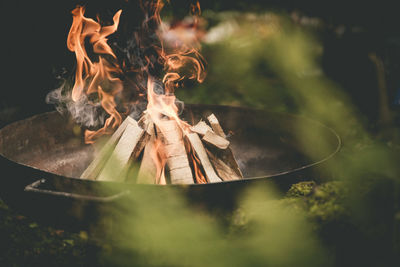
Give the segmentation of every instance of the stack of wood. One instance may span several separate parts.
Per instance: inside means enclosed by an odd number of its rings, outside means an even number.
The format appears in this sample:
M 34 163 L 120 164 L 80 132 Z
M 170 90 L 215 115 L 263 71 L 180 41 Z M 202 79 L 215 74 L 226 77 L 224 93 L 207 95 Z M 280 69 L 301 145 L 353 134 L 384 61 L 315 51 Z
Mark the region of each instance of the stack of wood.
M 241 179 L 243 177 L 241 172 L 230 148 L 230 144 L 214 113 L 207 117 L 209 125 L 203 120 L 183 132 L 176 120 L 172 119 L 163 120 L 156 125 L 146 113 L 138 121 L 128 116 L 114 133 L 96 154 L 93 160 L 80 177 L 86 179 L 106 181 L 125 181 L 150 184 L 191 184 L 203 181 L 208 183 Z

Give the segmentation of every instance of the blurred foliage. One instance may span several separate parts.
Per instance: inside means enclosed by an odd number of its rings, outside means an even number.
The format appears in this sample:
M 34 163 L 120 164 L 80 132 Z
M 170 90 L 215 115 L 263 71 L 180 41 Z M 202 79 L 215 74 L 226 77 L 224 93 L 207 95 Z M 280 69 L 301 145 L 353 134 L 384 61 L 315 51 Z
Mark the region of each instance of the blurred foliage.
M 262 14 L 226 12 L 222 13 L 204 12 L 206 17 L 212 17 L 214 21 L 219 19 L 221 21 L 210 28 L 205 38 L 204 53 L 209 62 L 209 73 L 204 83 L 178 92 L 179 96 L 186 102 L 239 105 L 296 113 L 316 120 L 336 130 L 345 144 L 341 153 L 340 170 L 337 161 L 332 161 L 332 171 L 337 173 L 336 177 L 351 177 L 356 180 L 366 174 L 377 173 L 397 179 L 399 171 L 397 165 L 399 128 L 390 128 L 390 135 L 381 135 L 390 139 L 378 138 L 367 131 L 367 122 L 343 89 L 325 76 L 319 62 L 324 48 L 317 39 L 312 29 L 295 24 L 284 14 L 268 13 Z M 309 141 L 321 135 L 298 124 L 298 141 L 303 143 L 304 151 L 312 157 L 315 149 Z
M 291 22 L 287 16 L 273 13 L 258 14 L 229 12 L 220 14 L 205 12 L 205 17 L 210 16 L 214 19 L 220 18 L 221 22 L 210 28 L 206 37 L 203 52 L 208 62 L 208 76 L 204 83 L 192 88 L 177 92 L 187 102 L 242 105 L 280 111 L 288 111 L 303 114 L 318 119 L 323 118 L 324 122 L 332 124 L 344 117 L 353 117 L 354 110 L 349 100 L 335 84 L 325 77 L 319 62 L 323 48 L 310 31 Z
M 298 210 L 304 210 L 307 217 L 327 248 L 334 256 L 334 266 L 398 266 L 398 239 L 395 221 L 393 215 L 398 213 L 394 212 L 393 206 L 399 199 L 393 192 L 396 187 L 391 179 L 367 179 L 357 188 L 347 182 L 340 181 L 329 182 L 319 185 L 312 182 L 304 182 L 293 185 L 287 194 L 287 198 L 281 201 L 293 206 Z
M 359 112 L 343 89 L 325 76 L 320 61 L 324 48 L 316 37 L 315 28 L 305 27 L 295 24 L 284 14 L 222 13 L 218 14 L 205 12 L 205 16 L 212 16 L 215 24 L 209 30 L 204 48 L 205 57 L 209 60 L 209 72 L 205 83 L 185 91 L 179 92 L 182 99 L 189 102 L 241 105 L 299 114 L 317 120 L 337 131 L 342 140 L 343 144 L 340 154 L 326 164 L 323 169 L 319 169 L 317 175 L 339 181 L 318 186 L 312 183 L 298 185 L 289 192 L 290 202 L 300 203 L 292 197 L 303 193 L 306 214 L 311 220 L 319 223 L 317 228 L 321 229 L 320 236 L 335 255 L 336 265 L 341 266 L 346 265 L 383 266 L 394 265 L 399 253 L 399 220 L 397 220 L 399 195 L 399 129 L 393 122 L 389 125 L 378 125 L 374 132 L 369 131 L 371 123 Z M 297 128 L 298 140 L 303 146 L 303 151 L 311 158 L 318 159 L 318 151 L 323 151 L 328 145 L 313 146 L 314 138 L 322 138 L 320 133 L 313 132 L 299 124 Z M 369 257 L 369 253 L 375 255 L 375 260 Z M 376 91 L 383 89 L 377 87 Z
M 115 209 L 105 211 L 105 216 L 110 213 L 116 225 L 109 234 L 109 242 L 113 248 L 112 252 L 103 255 L 106 264 L 124 266 L 134 262 L 138 265 L 155 266 L 317 266 L 329 264 L 329 257 L 312 232 L 302 213 L 292 211 L 291 207 L 272 199 L 276 198 L 275 192 L 269 188 L 253 188 L 244 194 L 239 206 L 228 221 L 228 225 L 222 224 L 218 217 L 213 216 L 194 206 L 186 203 L 185 199 L 181 198 L 178 191 L 170 191 L 155 195 L 142 191 L 133 193 Z

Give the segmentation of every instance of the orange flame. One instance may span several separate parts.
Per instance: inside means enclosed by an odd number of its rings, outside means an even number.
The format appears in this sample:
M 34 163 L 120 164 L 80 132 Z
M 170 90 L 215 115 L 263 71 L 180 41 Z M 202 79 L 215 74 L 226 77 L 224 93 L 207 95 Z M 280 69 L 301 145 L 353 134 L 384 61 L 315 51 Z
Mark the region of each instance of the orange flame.
M 164 170 L 165 172 L 165 166 L 166 158 L 163 144 L 160 139 L 155 139 L 150 141 L 150 142 L 154 142 L 153 144 L 153 148 L 155 148 L 151 151 L 151 155 L 156 165 L 156 176 L 155 183 L 158 184 L 166 184 L 166 180 Z
M 189 34 L 190 38 L 186 38 L 186 36 L 183 32 L 191 31 L 192 29 L 197 27 L 198 21 L 197 16 L 195 15 L 194 23 L 190 25 L 183 30 L 175 25 L 169 27 L 162 23 L 160 15 L 163 5 L 163 0 L 157 0 L 155 9 L 154 20 L 158 22 L 160 26 L 158 33 L 162 48 L 158 49 L 160 58 L 163 60 L 165 74 L 162 80 L 164 84 L 165 90 L 165 95 L 157 95 L 154 91 L 154 82 L 150 76 L 148 80 L 148 104 L 147 109 L 150 115 L 156 119 L 162 114 L 176 120 L 179 126 L 186 130 L 187 124 L 180 120 L 178 114 L 178 109 L 175 103 L 176 98 L 174 94 L 176 89 L 184 85 L 185 80 L 195 80 L 199 82 L 203 82 L 206 76 L 204 59 L 197 50 L 200 45 L 196 35 Z M 193 14 L 201 14 L 199 2 L 191 7 Z
M 163 0 L 155 0 L 151 1 L 140 1 L 143 10 L 149 10 L 153 13 L 148 15 L 142 25 L 142 30 L 146 31 L 155 25 L 159 28 L 157 32 L 160 42 L 160 47 L 153 45 L 158 54 L 158 62 L 164 63 L 164 74 L 162 80 L 164 84 L 164 94 L 157 94 L 155 88 L 155 77 L 151 76 L 149 69 L 153 61 L 146 57 L 147 65 L 133 71 L 147 74 L 147 112 L 155 125 L 166 117 L 177 122 L 180 129 L 185 133 L 189 132 L 189 124 L 179 118 L 175 94 L 176 89 L 183 86 L 187 80 L 203 82 L 205 78 L 205 61 L 198 51 L 200 47 L 197 32 L 199 20 L 196 14 L 200 14 L 200 6 L 198 2 L 190 8 L 193 14 L 193 23 L 187 24 L 178 23 L 168 26 L 161 21 L 160 13 L 164 5 Z M 77 101 L 82 97 L 97 97 L 103 108 L 109 115 L 102 128 L 96 131 L 85 130 L 85 143 L 92 143 L 101 135 L 111 133 L 120 125 L 122 118 L 116 107 L 115 97 L 124 90 L 122 82 L 119 78 L 123 73 L 117 62 L 116 56 L 107 42 L 107 37 L 117 31 L 122 10 L 118 10 L 113 18 L 113 24 L 109 26 L 103 26 L 98 22 L 84 16 L 85 10 L 79 6 L 72 11 L 73 22 L 68 35 L 67 44 L 69 50 L 75 53 L 77 64 L 75 78 L 75 83 L 72 90 L 72 100 Z M 159 140 L 155 140 L 152 157 L 157 166 L 157 183 L 165 183 L 165 169 L 166 159 L 164 151 L 164 144 Z M 202 173 L 201 164 L 190 146 L 187 150 L 194 171 L 197 183 L 207 183 L 206 179 Z M 88 45 L 91 45 L 94 56 L 87 51 Z M 127 62 L 122 62 L 122 66 L 128 65 Z
M 187 51 L 183 51 L 179 53 L 169 54 L 171 55 L 165 55 L 165 68 L 167 72 L 163 79 L 165 87 L 167 93 L 174 93 L 175 89 L 181 86 L 180 82 L 186 79 L 192 80 L 196 80 L 200 83 L 204 81 L 205 77 L 205 68 L 203 62 L 204 60 L 198 52 L 194 49 Z
M 201 163 L 195 152 L 188 142 L 185 142 L 186 151 L 188 152 L 189 161 L 192 166 L 195 179 L 196 183 L 199 184 L 206 184 L 207 182 L 206 176 L 204 174 L 201 167 Z
M 164 24 L 161 25 L 160 32 L 162 43 L 162 47 L 161 56 L 164 60 L 164 68 L 166 73 L 163 78 L 163 82 L 165 85 L 166 94 L 173 94 L 176 88 L 182 87 L 185 80 L 194 80 L 200 83 L 204 81 L 206 75 L 205 68 L 205 60 L 198 51 L 200 47 L 199 39 L 202 35 L 202 32 L 198 30 L 199 19 L 198 17 L 201 13 L 200 5 L 198 1 L 196 3 L 191 5 L 192 23 L 176 22 L 168 27 Z
M 205 77 L 205 61 L 197 50 L 199 43 L 195 36 L 190 34 L 190 38 L 186 38 L 184 32 L 188 29 L 183 29 L 176 27 L 168 27 L 161 22 L 160 13 L 164 3 L 160 0 L 156 4 L 155 13 L 153 19 L 159 23 L 160 27 L 158 34 L 161 41 L 161 48 L 157 49 L 160 57 L 163 61 L 165 74 L 162 80 L 164 84 L 165 94 L 157 94 L 154 89 L 155 83 L 153 77 L 149 76 L 147 86 L 147 100 L 148 98 L 147 112 L 157 126 L 165 117 L 176 121 L 181 130 L 185 133 L 189 133 L 189 124 L 180 119 L 178 113 L 178 108 L 176 105 L 175 89 L 183 86 L 185 80 L 195 80 L 199 82 L 203 82 Z M 201 163 L 190 146 L 186 143 L 186 148 L 193 170 L 196 183 L 208 183 L 201 170 Z M 192 12 L 200 12 L 200 7 L 198 3 L 192 8 Z M 161 165 L 156 168 L 164 170 L 166 161 L 163 161 Z M 189 27 L 197 27 L 197 20 L 195 20 L 195 24 Z M 160 162 L 155 153 L 154 160 Z M 160 149 L 164 149 L 163 144 L 159 144 Z M 160 131 L 164 132 L 161 126 Z
M 106 121 L 104 127 L 97 131 L 86 131 L 84 140 L 88 143 L 92 143 L 98 136 L 111 131 L 120 125 L 122 119 L 116 107 L 114 96 L 122 90 L 122 81 L 115 76 L 120 73 L 120 69 L 115 62 L 111 62 L 107 57 L 115 61 L 116 57 L 111 48 L 107 43 L 107 37 L 116 31 L 119 23 L 120 16 L 122 11 L 120 9 L 113 17 L 113 24 L 109 26 L 101 26 L 99 22 L 84 17 L 84 8 L 79 6 L 72 11 L 73 18 L 73 22 L 67 38 L 67 46 L 70 51 L 75 52 L 77 65 L 76 69 L 75 82 L 72 91 L 72 99 L 75 101 L 79 100 L 84 94 L 87 95 L 96 94 L 103 108 L 110 116 Z M 98 56 L 98 61 L 92 60 L 88 55 L 85 44 L 88 41 L 93 48 L 93 52 Z

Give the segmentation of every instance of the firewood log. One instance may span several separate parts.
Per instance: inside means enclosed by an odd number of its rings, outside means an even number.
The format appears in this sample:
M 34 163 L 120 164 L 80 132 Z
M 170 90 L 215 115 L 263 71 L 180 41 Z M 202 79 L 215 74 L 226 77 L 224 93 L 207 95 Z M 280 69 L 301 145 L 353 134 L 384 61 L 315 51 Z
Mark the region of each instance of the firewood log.
M 207 131 L 212 131 L 212 128 L 205 123 L 204 121 L 200 121 L 195 125 L 191 127 L 190 128 L 191 131 L 196 133 L 202 136 L 204 136 L 205 135 Z
M 224 138 L 226 138 L 226 136 L 218 120 L 214 114 L 209 115 L 207 118 L 214 132 L 218 135 Z
M 206 149 L 208 156 L 216 171 L 218 175 L 223 181 L 237 180 L 243 178 L 243 176 L 236 161 L 230 148 L 223 150 L 216 149 L 215 147 L 210 147 Z
M 143 145 L 140 145 L 141 140 L 144 136 L 144 130 L 139 126 L 137 122 L 133 120 L 126 127 L 126 128 L 107 162 L 97 178 L 97 180 L 104 181 L 123 181 L 126 179 L 125 172 L 129 166 L 128 165 L 129 159 L 132 157 L 130 156 L 139 154 L 138 150 L 143 149 Z
M 121 123 L 121 124 L 114 133 L 107 141 L 97 154 L 95 156 L 93 160 L 82 174 L 80 178 L 85 179 L 89 179 L 94 180 L 98 176 L 105 164 L 109 158 L 116 144 L 125 130 L 127 125 L 131 122 L 136 121 L 129 116 Z
M 209 160 L 207 154 L 201 141 L 197 133 L 190 133 L 186 135 L 193 149 L 197 155 L 201 163 L 205 173 L 206 179 L 207 177 L 208 182 L 220 182 L 221 180 L 215 172 L 214 169 Z
M 156 151 L 155 150 L 155 135 L 151 136 L 146 145 L 144 149 L 143 155 L 139 170 L 137 179 L 137 183 L 146 184 L 155 184 L 157 180 L 159 180 L 157 176 L 157 165 L 154 158 L 154 154 L 158 152 Z
M 202 140 L 210 144 L 211 144 L 220 149 L 225 149 L 229 147 L 230 142 L 224 138 L 222 136 L 218 135 L 212 131 L 208 130 L 203 137 Z
M 226 149 L 220 150 L 213 147 L 208 147 L 207 153 L 215 169 L 219 176 L 225 181 L 241 179 L 243 178 L 243 176 L 235 158 L 229 145 Z M 214 114 L 210 114 L 207 118 L 214 132 L 220 136 L 226 139 L 226 136 L 218 120 Z
M 182 131 L 178 126 L 176 120 L 166 120 L 161 122 L 157 124 L 159 134 L 163 143 L 166 156 L 166 162 L 168 166 L 170 175 L 170 179 L 172 184 L 193 184 L 194 180 L 187 156 L 183 140 L 183 135 Z

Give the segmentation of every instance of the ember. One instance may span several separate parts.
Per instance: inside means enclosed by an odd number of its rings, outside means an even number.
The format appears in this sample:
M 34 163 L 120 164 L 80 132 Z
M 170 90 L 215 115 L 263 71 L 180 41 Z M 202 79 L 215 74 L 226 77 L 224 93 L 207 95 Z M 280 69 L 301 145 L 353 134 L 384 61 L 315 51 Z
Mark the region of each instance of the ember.
M 75 53 L 77 62 L 75 81 L 71 96 L 73 101 L 78 101 L 83 97 L 89 99 L 97 99 L 108 115 L 101 129 L 85 131 L 85 143 L 94 143 L 100 136 L 113 133 L 107 142 L 95 156 L 93 161 L 82 174 L 80 178 L 98 180 L 127 181 L 134 180 L 138 183 L 165 184 L 186 184 L 216 182 L 241 179 L 242 175 L 235 160 L 223 130 L 214 114 L 207 118 L 210 125 L 203 121 L 193 126 L 180 119 L 178 103 L 174 93 L 176 89 L 183 86 L 187 80 L 202 82 L 205 77 L 205 62 L 197 49 L 201 46 L 193 33 L 187 38 L 180 27 L 169 27 L 161 21 L 160 12 L 164 3 L 159 0 L 142 2 L 141 6 L 147 13 L 140 34 L 153 34 L 148 29 L 153 28 L 158 40 L 150 45 L 157 55 L 146 55 L 142 57 L 144 63 L 138 68 L 133 68 L 135 64 L 118 59 L 112 48 L 107 42 L 107 37 L 117 31 L 121 15 L 124 11 L 120 10 L 113 16 L 113 24 L 106 26 L 84 16 L 84 7 L 78 7 L 73 10 L 73 22 L 67 40 L 68 49 Z M 139 73 L 142 80 L 147 80 L 144 92 L 136 92 L 137 99 L 123 99 L 124 91 L 133 90 L 124 85 L 124 76 L 131 72 Z M 128 114 L 132 111 L 128 108 L 144 100 L 147 100 L 147 107 L 136 120 Z M 193 24 L 191 26 L 192 32 L 196 30 L 200 8 L 198 3 L 192 7 Z M 163 77 L 159 79 L 154 70 L 156 64 L 161 62 L 164 69 Z M 119 110 L 116 102 L 122 102 L 126 110 L 123 114 Z M 134 34 L 137 43 L 142 44 L 138 34 Z M 88 50 L 93 51 L 95 59 L 89 56 Z M 140 166 L 135 172 L 135 166 Z

